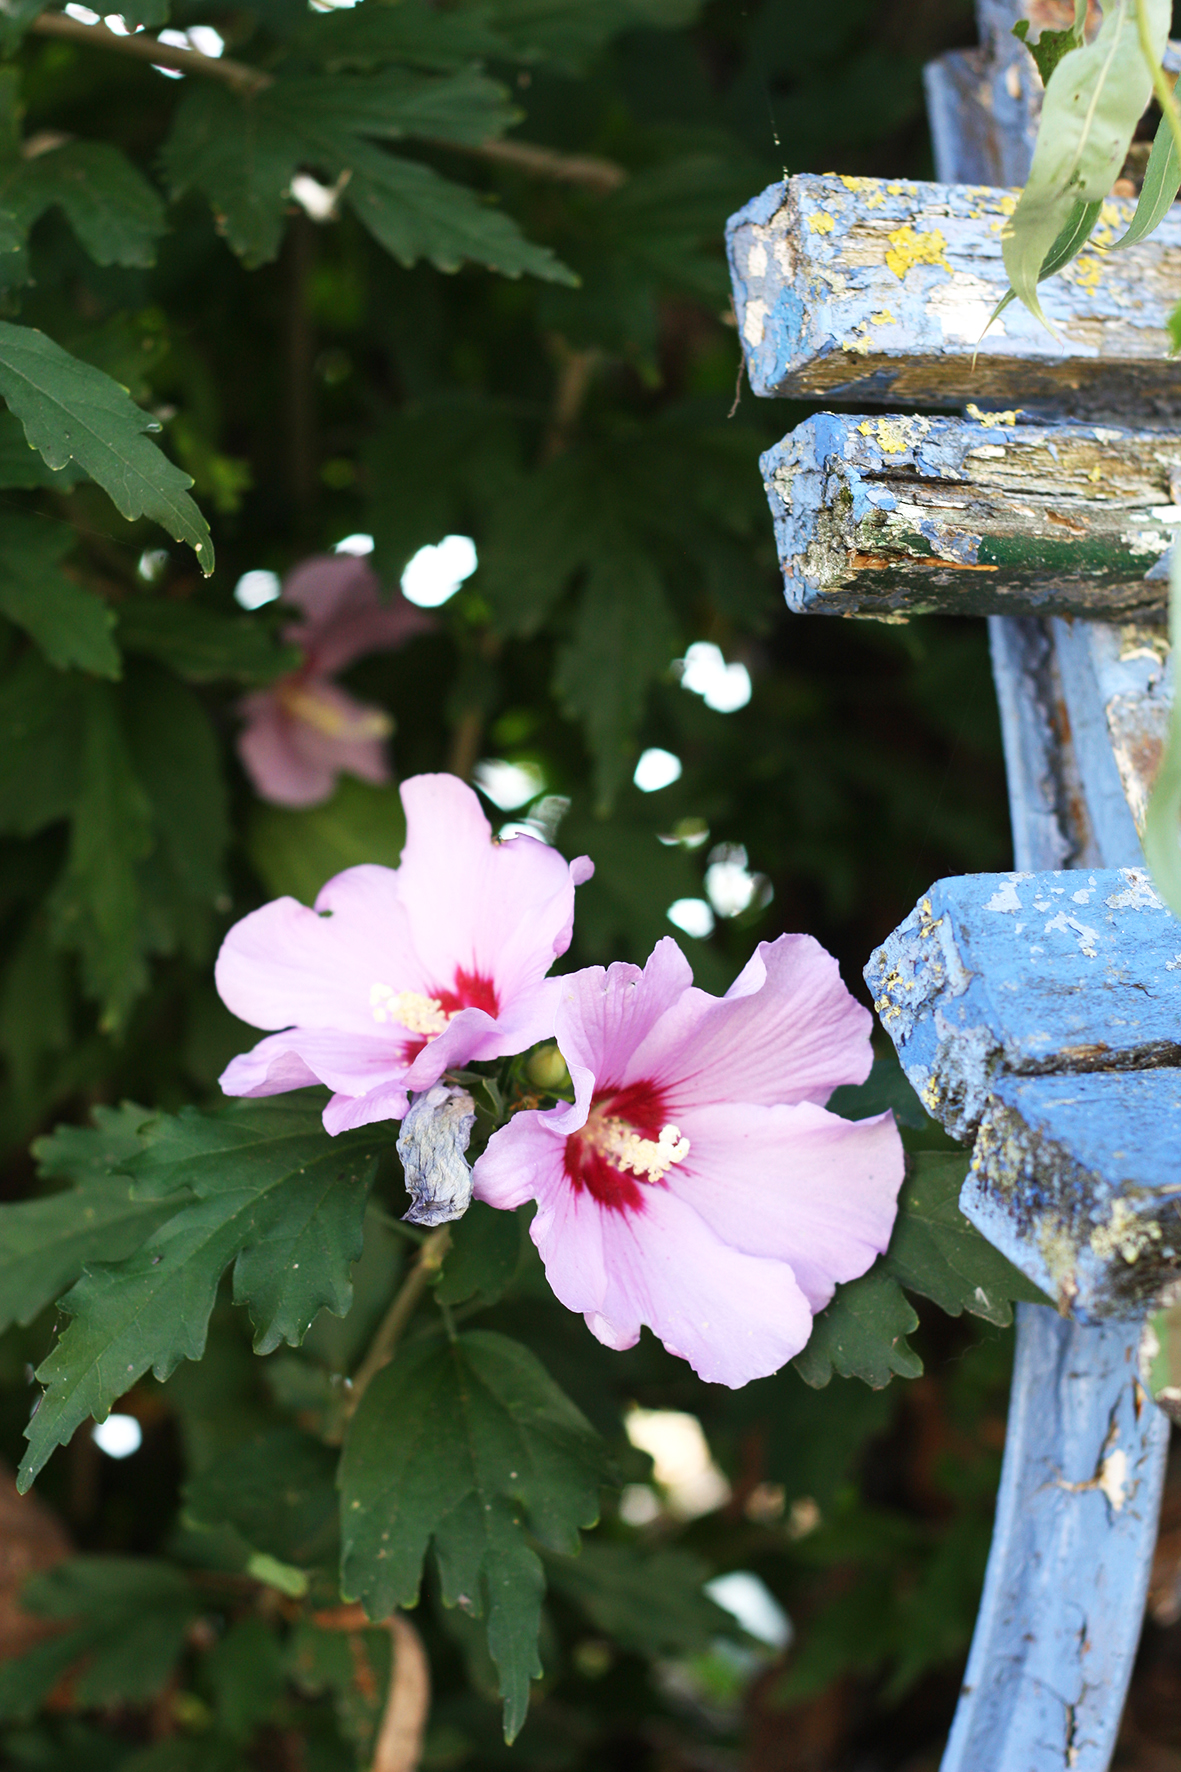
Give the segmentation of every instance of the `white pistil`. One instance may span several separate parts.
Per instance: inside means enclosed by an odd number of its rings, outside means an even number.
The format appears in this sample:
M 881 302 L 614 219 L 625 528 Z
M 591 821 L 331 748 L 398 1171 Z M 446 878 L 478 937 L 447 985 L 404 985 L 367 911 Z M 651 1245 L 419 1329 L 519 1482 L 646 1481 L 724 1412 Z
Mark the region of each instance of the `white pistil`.
M 588 1123 L 586 1135 L 594 1148 L 621 1170 L 630 1171 L 650 1183 L 662 1179 L 670 1167 L 682 1161 L 690 1152 L 690 1141 L 672 1124 L 666 1125 L 660 1132 L 658 1140 L 645 1139 L 624 1120 L 605 1115 Z
M 396 992 L 388 985 L 377 982 L 371 985 L 369 998 L 373 1019 L 379 1023 L 396 1023 L 413 1034 L 430 1038 L 443 1033 L 452 1016 L 444 1010 L 440 1001 L 420 993 L 404 991 Z

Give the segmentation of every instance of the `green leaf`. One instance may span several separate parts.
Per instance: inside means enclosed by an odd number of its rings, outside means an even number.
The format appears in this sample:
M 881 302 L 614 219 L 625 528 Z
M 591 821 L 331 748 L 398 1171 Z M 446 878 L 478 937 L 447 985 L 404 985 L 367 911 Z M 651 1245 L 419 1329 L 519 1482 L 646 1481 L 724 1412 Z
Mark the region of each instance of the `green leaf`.
M 66 866 L 49 903 L 56 942 L 80 953 L 85 990 L 100 1002 L 102 1026 L 112 1030 L 122 1026 L 129 1009 L 147 983 L 140 917 L 141 906 L 137 867 L 152 847 L 151 808 L 132 766 L 113 688 L 90 680 L 81 689 L 82 729 L 78 787 Z
M 814 1387 L 826 1386 L 834 1372 L 843 1377 L 857 1376 L 876 1390 L 886 1385 L 895 1374 L 913 1379 L 923 1372 L 922 1362 L 905 1339 L 918 1325 L 918 1318 L 895 1279 L 878 1265 L 861 1278 L 839 1287 L 830 1305 L 814 1319 L 811 1338 L 793 1363 L 803 1380 Z
M 74 582 L 61 571 L 59 562 L 73 545 L 76 536 L 69 526 L 31 515 L 0 512 L 0 612 L 25 630 L 58 669 L 74 667 L 102 677 L 118 678 L 121 658 L 112 636 L 115 614 L 104 600 Z
M 899 1215 L 886 1258 L 887 1270 L 907 1289 L 933 1299 L 947 1315 L 958 1316 L 964 1311 L 1004 1327 L 1012 1321 L 1011 1300 L 1049 1304 L 1043 1293 L 990 1244 L 959 1210 L 958 1198 L 968 1169 L 967 1155 L 925 1152 L 912 1155 L 899 1201 Z
M 143 1132 L 144 1150 L 127 1164 L 139 1197 L 156 1199 L 186 1188 L 192 1196 L 128 1260 L 86 1272 L 60 1305 L 73 1318 L 37 1374 L 48 1389 L 27 1431 L 30 1444 L 20 1479 L 26 1490 L 56 1445 L 65 1442 L 88 1414 L 103 1420 L 114 1402 L 149 1368 L 163 1381 L 183 1359 L 200 1359 L 221 1275 L 234 1263 L 234 1301 L 248 1306 L 254 1323 L 256 1352 L 271 1352 L 283 1339 L 297 1345 L 321 1307 L 343 1315 L 351 1300 L 351 1265 L 361 1253 L 363 1216 L 379 1149 L 390 1140 L 388 1132 L 372 1128 L 330 1139 L 319 1124 L 319 1098 L 287 1097 L 263 1101 L 246 1100 L 205 1116 L 192 1109 L 153 1120 Z
M 812 1337 L 793 1364 L 808 1384 L 826 1385 L 834 1370 L 842 1376 L 856 1376 L 878 1389 L 896 1374 L 912 1378 L 922 1372 L 922 1362 L 905 1339 L 919 1322 L 902 1289 L 929 1297 L 951 1316 L 965 1311 L 1001 1326 L 1012 1322 L 1011 1300 L 1048 1304 L 1048 1300 L 974 1228 L 959 1210 L 958 1199 L 970 1160 L 968 1154 L 923 1151 L 909 1156 L 907 1176 L 899 1197 L 898 1214 L 887 1253 L 861 1278 L 838 1288 L 830 1305 L 815 1319 Z
M 334 1560 L 340 1539 L 335 1474 L 338 1457 L 331 1449 L 294 1428 L 281 1428 L 252 1438 L 224 1455 L 189 1483 L 185 1491 L 185 1511 L 194 1521 L 209 1527 L 230 1526 L 251 1546 L 285 1563 L 303 1568 Z
M 1134 245 L 1154 231 L 1167 215 L 1181 188 L 1181 164 L 1178 160 L 1174 136 L 1167 117 L 1162 117 L 1155 136 L 1135 212 L 1127 231 L 1109 249 L 1114 250 Z M 1174 96 L 1181 85 L 1180 77 L 1174 88 Z
M 525 272 L 547 279 L 570 282 L 572 276 L 549 249 L 527 242 L 515 223 L 468 188 L 445 179 L 423 164 L 386 153 L 367 138 L 425 133 L 462 141 L 478 139 L 481 128 L 495 132 L 512 120 L 496 87 L 473 73 L 437 79 L 392 70 L 367 78 L 340 74 L 283 80 L 247 100 L 210 86 L 186 95 L 163 157 L 174 196 L 196 187 L 208 194 L 230 246 L 253 267 L 275 257 L 283 234 L 287 188 L 301 163 L 315 164 L 336 180 L 348 174 L 342 197 L 386 249 L 407 267 L 424 258 L 447 272 L 469 259 L 514 277 Z
M 142 433 L 160 427 L 107 375 L 66 352 L 39 330 L 0 321 L 0 392 L 23 426 L 28 440 L 54 470 L 74 459 L 108 494 L 122 515 L 130 520 L 148 515 L 174 537 L 192 546 L 207 576 L 213 569 L 213 549 L 207 524 L 185 489 L 193 483 Z
M 0 1664 L 0 1716 L 29 1716 L 65 1671 L 85 1656 L 86 1664 L 76 1681 L 73 1697 L 78 1708 L 146 1703 L 164 1686 L 183 1651 L 186 1631 L 201 1609 L 183 1575 L 168 1564 L 124 1557 L 76 1557 L 32 1578 L 22 1590 L 22 1607 L 40 1617 L 71 1622 L 65 1633 L 27 1655 Z
M 119 640 L 124 649 L 153 657 L 190 682 L 202 683 L 233 679 L 256 687 L 298 668 L 302 656 L 296 648 L 281 645 L 272 626 L 249 616 L 230 616 L 194 603 L 142 596 L 126 600 L 119 608 Z
M 87 477 L 75 462 L 69 462 L 59 471 L 51 470 L 27 440 L 21 425 L 10 411 L 0 408 L 0 489 L 38 489 L 51 487 L 65 492 Z
M 77 1184 L 67 1191 L 0 1206 L 0 1330 L 15 1322 L 27 1324 L 76 1281 L 86 1264 L 119 1261 L 130 1255 L 176 1210 L 177 1201 L 133 1199 L 130 1179 L 120 1169 L 141 1147 L 139 1129 L 152 1115 L 130 1103 L 117 1109 L 96 1107 L 93 1129 L 64 1127 L 32 1146 L 43 1176 L 67 1176 Z
M 493 0 L 491 5 L 482 9 L 487 20 L 527 60 L 553 60 L 569 71 L 579 70 L 616 32 L 647 27 L 671 29 L 690 23 L 701 11 L 701 0 L 598 0 L 593 6 L 585 0 Z
M 271 1718 L 283 1699 L 286 1684 L 282 1650 L 276 1630 L 259 1617 L 236 1619 L 214 1649 L 207 1664 L 219 1725 L 233 1738 L 248 1743 L 257 1729 Z
M 88 687 L 81 679 L 58 672 L 37 652 L 30 648 L 0 682 L 0 832 L 27 837 L 72 813 L 80 793 L 82 736 Z
M 376 1619 L 417 1601 L 424 1557 L 433 1542 L 445 1603 L 487 1618 L 489 1648 L 500 1672 L 506 1739 L 513 1740 L 525 1719 L 530 1680 L 541 1675 L 537 1643 L 544 1575 L 527 1533 L 551 1550 L 576 1551 L 579 1530 L 596 1522 L 599 1486 L 613 1479 L 604 1447 L 590 1426 L 523 1346 L 494 1333 L 470 1332 L 453 1343 L 413 1341 L 369 1384 L 350 1426 L 341 1465 L 343 1554 L 341 1587 Z
M 1043 85 L 1047 83 L 1059 62 L 1069 51 L 1080 46 L 1084 41 L 1084 29 L 1088 0 L 1076 0 L 1076 19 L 1070 28 L 1056 31 L 1043 28 L 1036 43 L 1028 42 L 1030 26 L 1028 19 L 1021 19 L 1012 26 L 1012 34 L 1026 44 L 1037 66 Z
M 605 814 L 635 761 L 635 737 L 652 681 L 671 664 L 676 644 L 673 617 L 652 559 L 630 547 L 604 552 L 593 564 L 579 607 L 572 638 L 559 652 L 553 686 L 567 714 L 580 719 L 594 763 L 598 807 Z
M 229 839 L 229 821 L 220 747 L 209 714 L 196 695 L 167 672 L 141 663 L 130 673 L 125 705 L 128 736 L 137 775 L 149 798 L 158 851 L 178 889 L 183 914 L 191 910 L 188 900 L 210 909 L 226 894 L 224 859 Z
M 444 1261 L 443 1272 L 435 1287 L 435 1296 L 442 1304 L 457 1305 L 476 1300 L 482 1308 L 495 1302 L 509 1289 L 520 1265 L 522 1248 L 522 1225 L 515 1213 L 494 1209 L 480 1202 L 474 1202 L 452 1228 L 452 1240 Z
M 682 1550 L 667 1549 L 645 1554 L 637 1546 L 600 1542 L 597 1537 L 587 1542 L 577 1558 L 546 1557 L 546 1572 L 551 1587 L 577 1605 L 594 1627 L 626 1651 L 650 1657 L 693 1655 L 707 1651 L 716 1637 L 735 1633 L 734 1619 L 702 1591 L 711 1571 L 700 1559 Z
M 155 263 L 157 241 L 167 228 L 164 203 L 157 192 L 121 151 L 106 142 L 69 141 L 33 158 L 17 160 L 0 182 L 0 209 L 14 213 L 25 232 L 46 211 L 59 204 L 86 251 L 99 265 L 147 268 Z
M 1099 202 L 1107 196 L 1122 167 L 1135 128 L 1152 95 L 1152 79 L 1140 47 L 1136 19 L 1136 0 L 1114 0 L 1095 42 L 1065 54 L 1048 81 L 1030 175 L 1003 238 L 1004 259 L 1013 291 L 1038 318 L 1044 320 L 1036 290 L 1042 266 L 1078 202 Z M 1144 0 L 1155 54 L 1159 60 L 1167 38 L 1171 14 L 1170 0 Z
M 488 58 L 511 60 L 511 49 L 504 39 L 489 29 L 481 18 L 449 10 L 441 11 L 425 0 L 400 0 L 397 6 L 361 6 L 350 10 L 342 9 L 308 19 L 299 37 L 308 54 L 335 71 L 343 67 L 376 65 L 389 60 L 434 70 L 449 70 Z
M 1181 744 L 1181 700 L 1180 696 L 1174 700 L 1170 715 L 1165 747 L 1148 802 L 1144 836 L 1144 851 L 1156 888 L 1175 916 L 1181 916 Z M 1169 630 L 1174 656 L 1181 657 L 1181 551 L 1174 543 L 1170 555 L 1169 598 Z M 1181 351 L 1181 308 L 1180 304 L 1169 319 L 1175 347 Z
M 398 791 L 394 786 L 379 786 L 342 775 L 332 799 L 319 806 L 300 810 L 257 804 L 250 822 L 247 841 L 250 860 L 270 893 L 279 896 L 290 894 L 309 906 L 327 880 L 349 867 L 367 862 L 396 868 L 405 839 L 405 820 Z

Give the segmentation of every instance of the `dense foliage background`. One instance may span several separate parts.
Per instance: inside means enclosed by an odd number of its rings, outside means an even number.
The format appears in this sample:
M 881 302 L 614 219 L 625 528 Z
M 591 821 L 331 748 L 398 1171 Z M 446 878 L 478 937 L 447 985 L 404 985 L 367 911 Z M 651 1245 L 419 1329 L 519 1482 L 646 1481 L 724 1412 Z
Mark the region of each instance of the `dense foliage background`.
M 567 965 L 646 956 L 676 899 L 699 898 L 719 845 L 741 845 L 763 885 L 707 939 L 682 938 L 701 985 L 722 990 L 760 938 L 807 929 L 836 953 L 854 990 L 869 952 L 939 874 L 1005 866 L 1008 842 L 999 737 L 980 624 L 793 621 L 785 617 L 756 456 L 803 414 L 743 392 L 720 239 L 725 216 L 786 168 L 920 176 L 930 172 L 919 73 L 929 56 L 974 36 L 967 4 L 856 0 L 496 0 L 364 6 L 324 18 L 295 0 L 172 7 L 170 26 L 215 25 L 232 55 L 277 75 L 287 147 L 244 128 L 240 98 L 224 82 L 167 79 L 128 56 L 20 27 L 37 7 L 6 7 L 9 59 L 0 70 L 4 313 L 114 376 L 162 426 L 161 445 L 191 475 L 217 551 L 213 576 L 148 521 L 123 521 L 96 486 L 43 470 L 14 425 L 0 433 L 0 558 L 13 591 L 0 606 L 0 1120 L 10 1201 L 83 1179 L 89 1146 L 29 1141 L 126 1099 L 164 1110 L 213 1099 L 220 1067 L 253 1038 L 216 1000 L 210 965 L 227 924 L 277 891 L 304 897 L 353 860 L 397 860 L 397 792 L 345 780 L 328 805 L 298 812 L 261 804 L 235 761 L 236 702 L 286 668 L 274 605 L 245 616 L 232 595 L 245 571 L 277 571 L 362 532 L 388 586 L 418 548 L 453 532 L 473 537 L 481 564 L 424 638 L 353 667 L 349 685 L 393 715 L 398 774 L 502 760 L 535 768 L 562 849 L 595 858 Z M 575 1563 L 550 1557 L 540 1685 L 522 1736 L 506 1750 L 483 1633 L 428 1582 L 416 1613 L 436 1681 L 427 1766 L 644 1769 L 920 1768 L 936 1764 L 975 1610 L 1001 1448 L 1009 1347 L 1005 1330 L 921 1306 L 922 1378 L 876 1391 L 844 1378 L 813 1390 L 794 1369 L 735 1394 L 703 1385 L 648 1337 L 628 1355 L 608 1354 L 559 1306 L 516 1246 L 484 1254 L 479 1289 L 450 1295 L 533 1349 L 606 1440 L 627 1485 Z M 35 1501 L 0 1509 L 0 1655 L 43 1654 L 0 1682 L 3 1763 L 21 1768 L 342 1770 L 367 1763 L 389 1654 L 384 1631 L 333 1630 L 331 1491 L 315 1438 L 390 1295 L 407 1246 L 390 1225 L 405 1203 L 382 1169 L 349 1316 L 319 1318 L 302 1350 L 252 1355 L 248 1321 L 223 1292 L 204 1359 L 121 1399 L 145 1441 L 125 1462 L 104 1457 L 84 1426 L 39 1477 Z M 626 1438 L 622 1416 L 635 1405 L 697 1417 L 729 1490 L 697 1519 Z M 55 1344 L 56 1312 L 38 1309 L 0 1340 L 0 1449 L 19 1462 L 33 1370 Z M 41 1610 L 80 1618 L 89 1670 L 66 1679 L 14 1601 L 23 1575 L 69 1548 L 102 1557 L 37 1589 Z M 791 1616 L 794 1643 L 769 1649 L 700 1597 L 703 1579 L 737 1569 L 755 1573 Z M 750 671 L 750 703 L 722 714 L 682 687 L 673 662 L 702 640 Z M 374 110 L 345 121 L 327 82 L 358 75 L 385 82 L 380 113 L 404 118 L 395 155 L 374 146 Z M 338 213 L 321 225 L 283 194 L 296 167 L 339 189 Z M 658 745 L 683 761 L 678 782 L 648 795 L 631 783 L 637 756 Z M 282 1501 L 249 1467 L 260 1433 L 291 1473 Z M 19 587 L 53 583 L 59 627 L 37 629 Z M 526 167 L 483 150 L 507 135 L 554 151 Z M 9 1318 L 28 1316 L 13 1258 L 0 1279 Z M 912 1142 L 938 1150 L 941 1139 L 909 1108 Z M 145 0 L 128 18 L 163 24 L 164 0 Z M 120 149 L 114 168 L 82 145 Z M 904 1100 L 886 1072 L 878 1097 Z

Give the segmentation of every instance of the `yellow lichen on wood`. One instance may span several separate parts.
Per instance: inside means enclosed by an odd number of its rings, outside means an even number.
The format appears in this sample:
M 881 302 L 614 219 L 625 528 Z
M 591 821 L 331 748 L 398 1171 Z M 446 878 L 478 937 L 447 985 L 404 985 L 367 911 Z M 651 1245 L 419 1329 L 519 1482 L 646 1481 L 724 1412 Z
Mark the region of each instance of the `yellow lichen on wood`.
M 830 215 L 822 211 L 810 214 L 807 218 L 807 223 L 810 230 L 816 234 L 827 235 L 835 229 L 835 219 Z
M 985 413 L 974 402 L 969 402 L 966 407 L 967 415 L 987 428 L 999 426 L 1013 427 L 1024 409 L 1014 409 L 989 413 Z
M 944 235 L 939 229 L 919 233 L 907 224 L 888 235 L 890 250 L 886 255 L 886 265 L 900 281 L 904 280 L 910 269 L 916 265 L 937 265 L 951 271 L 946 255 L 947 245 Z

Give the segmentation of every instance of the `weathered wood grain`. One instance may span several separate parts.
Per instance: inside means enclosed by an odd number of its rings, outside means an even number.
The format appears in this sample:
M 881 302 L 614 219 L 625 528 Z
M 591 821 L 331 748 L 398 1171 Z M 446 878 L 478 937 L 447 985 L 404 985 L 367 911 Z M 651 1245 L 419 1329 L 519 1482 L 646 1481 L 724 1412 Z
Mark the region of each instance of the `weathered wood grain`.
M 1181 1276 L 1181 1069 L 1163 1068 L 1127 1074 L 1111 1071 L 1069 1076 L 1003 1076 L 995 1077 L 977 1135 L 970 1177 L 961 1195 L 961 1208 L 980 1230 L 1067 1312 L 1080 1321 L 1142 1320 L 1161 1293 Z
M 798 612 L 851 613 L 1061 614 L 1163 617 L 1167 593 L 1164 559 L 1181 519 L 1181 435 L 1126 432 L 1096 425 L 1012 426 L 939 417 L 857 417 L 819 413 L 805 422 L 761 458 L 790 608 Z
M 1001 230 L 1016 204 L 1016 192 L 995 188 L 801 174 L 768 188 L 729 221 L 727 232 L 739 330 L 754 393 L 849 403 L 924 406 L 969 402 L 1050 411 L 1056 415 L 1137 413 L 1139 422 L 1181 407 L 1181 361 L 1170 358 L 1166 321 L 1181 288 L 1181 212 L 1176 207 L 1154 236 L 1128 251 L 1106 254 L 1088 247 L 1062 274 L 1043 285 L 1043 303 L 1056 337 L 1015 302 L 985 333 L 990 315 L 1008 287 L 1001 256 Z M 1112 199 L 1105 207 L 1094 247 L 1113 243 L 1133 213 L 1132 201 Z
M 865 971 L 883 1026 L 895 1043 L 903 1067 L 930 1113 L 957 1139 L 975 1133 L 997 1077 L 1181 1066 L 1181 929 L 1156 894 L 1145 871 L 1131 868 L 1051 873 L 966 876 L 939 881 L 872 957 Z

